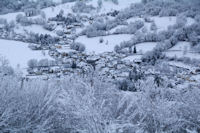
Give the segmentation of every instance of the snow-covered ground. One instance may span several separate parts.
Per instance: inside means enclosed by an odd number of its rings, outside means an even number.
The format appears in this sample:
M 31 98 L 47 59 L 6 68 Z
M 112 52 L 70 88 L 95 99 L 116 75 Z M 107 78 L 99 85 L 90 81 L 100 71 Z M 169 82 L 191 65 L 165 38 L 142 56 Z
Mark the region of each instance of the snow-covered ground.
M 10 65 L 15 68 L 18 67 L 20 67 L 22 69 L 27 68 L 27 62 L 31 59 L 38 59 L 36 60 L 45 59 L 53 59 L 48 55 L 47 51 L 44 51 L 42 54 L 42 51 L 34 51 L 28 48 L 28 43 L 26 43 L 15 41 L 6 40 L 0 39 L 0 55 L 4 57 L 9 60 Z M 43 54 L 44 53 L 46 54 Z
M 182 41 L 184 42 L 179 42 L 173 47 L 168 50 L 170 51 L 177 51 L 190 50 L 191 43 L 187 42 L 186 42 Z
M 131 55 L 124 58 L 123 60 L 126 61 L 127 60 L 133 62 L 133 61 L 137 61 L 141 60 L 142 55 L 140 55 L 134 54 L 136 55 Z
M 186 57 L 193 59 L 200 59 L 200 55 L 197 53 L 188 53 L 190 52 L 185 53 L 182 51 L 169 51 L 164 53 L 167 55 L 165 56 L 170 57 L 175 57 L 176 55 L 177 58 Z
M 136 48 L 137 52 L 141 53 L 142 54 L 147 53 L 145 52 L 151 51 L 156 47 L 157 43 L 153 42 L 146 42 L 144 43 L 140 43 L 136 45 Z
M 167 29 L 168 27 L 174 25 L 176 22 L 176 17 L 152 17 L 152 21 L 153 19 L 156 25 L 157 25 L 158 31 L 168 30 Z
M 18 26 L 19 27 L 15 28 L 15 32 L 18 33 L 22 34 L 26 34 L 26 32 L 30 33 L 30 32 L 34 33 L 43 34 L 47 34 L 53 36 L 57 36 L 56 33 L 49 31 L 43 28 L 42 26 L 38 25 L 32 25 L 30 26 L 24 26 L 26 27 Z
M 114 51 L 114 47 L 124 41 L 127 41 L 131 39 L 132 35 L 122 34 L 124 35 L 112 35 L 100 37 L 87 38 L 86 36 L 81 36 L 79 37 L 74 41 L 82 43 L 86 46 L 86 52 L 89 53 L 95 53 L 97 54 L 105 52 L 110 52 Z M 103 43 L 101 43 L 98 41 L 102 38 L 104 40 Z
M 131 22 L 140 21 L 144 21 L 144 19 L 139 17 L 132 17 L 128 19 L 127 18 L 126 22 L 131 23 Z
M 53 17 L 55 17 L 58 13 L 59 15 L 59 13 L 62 9 L 64 12 L 64 14 L 72 13 L 72 9 L 70 8 L 76 3 L 74 2 L 70 2 L 68 3 L 62 4 L 55 7 L 49 7 L 42 10 L 46 15 L 46 17 L 47 19 Z
M 185 64 L 182 62 L 173 61 L 169 61 L 168 64 L 174 66 L 187 69 L 190 70 L 192 70 L 193 69 L 191 65 Z
M 153 19 L 156 25 L 157 25 L 158 31 L 168 30 L 166 29 L 170 26 L 174 26 L 172 25 L 176 24 L 176 17 L 152 17 L 152 21 Z M 194 23 L 194 19 L 188 17 L 187 20 L 187 21 L 186 25 L 190 25 Z
M 0 15 L 1 20 L 2 19 L 6 19 L 9 23 L 11 21 L 15 21 L 17 15 L 20 14 L 25 15 L 24 12 L 17 12 L 13 13 L 10 13 L 2 15 Z
M 125 28 L 127 28 L 127 26 L 123 25 L 119 25 L 115 27 L 110 30 L 109 32 L 112 34 L 118 29 Z
M 188 57 L 192 59 L 200 59 L 200 54 L 196 52 L 195 52 L 190 49 L 191 43 L 187 42 L 178 42 L 175 46 L 171 48 L 166 52 L 165 53 L 167 57 L 174 57 L 176 56 L 178 58 L 184 57 Z

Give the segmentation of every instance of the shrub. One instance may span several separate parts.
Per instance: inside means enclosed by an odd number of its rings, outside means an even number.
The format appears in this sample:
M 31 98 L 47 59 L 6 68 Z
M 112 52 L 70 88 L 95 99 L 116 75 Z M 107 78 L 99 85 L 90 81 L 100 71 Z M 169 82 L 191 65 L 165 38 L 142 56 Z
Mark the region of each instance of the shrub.
M 136 92 L 137 90 L 134 84 L 131 80 L 121 80 L 123 81 L 119 81 L 118 84 L 118 89 L 124 91 L 129 91 Z
M 78 42 L 70 44 L 70 48 L 77 51 L 82 52 L 86 51 L 85 50 L 85 45 L 81 43 L 76 43 Z
M 156 31 L 157 29 L 157 27 L 154 21 L 151 25 L 150 29 L 153 31 Z
M 29 68 L 34 68 L 38 66 L 38 61 L 36 59 L 32 59 L 27 62 L 29 63 L 27 63 Z
M 73 7 L 72 6 L 72 11 L 76 13 L 88 13 L 95 9 L 92 5 L 86 5 L 86 3 L 82 1 L 77 1 Z
M 180 28 L 185 26 L 187 22 L 187 18 L 183 15 L 179 15 L 176 20 L 176 23 L 174 27 L 176 28 Z
M 54 24 L 50 24 L 46 23 L 43 25 L 43 28 L 49 31 L 53 31 L 55 28 Z
M 142 56 L 142 61 L 145 62 L 149 63 L 153 65 L 155 65 L 156 61 L 159 59 L 163 59 L 165 57 L 161 51 L 160 49 L 155 49 L 152 51 L 150 51 L 146 53 Z
M 103 43 L 104 41 L 103 37 L 102 39 L 101 37 L 99 40 L 99 43 Z
M 57 30 L 56 33 L 58 36 L 63 36 L 64 35 L 64 31 L 60 30 Z

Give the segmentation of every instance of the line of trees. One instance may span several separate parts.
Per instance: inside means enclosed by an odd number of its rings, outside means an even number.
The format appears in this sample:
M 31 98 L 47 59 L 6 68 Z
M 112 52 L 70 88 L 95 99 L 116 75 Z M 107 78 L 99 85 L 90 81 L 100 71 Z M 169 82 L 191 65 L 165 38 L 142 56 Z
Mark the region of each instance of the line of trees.
M 53 6 L 56 4 L 51 0 L 33 0 L 35 1 L 31 0 L 1 0 L 0 3 L 0 14 L 3 14 L 13 12 L 26 10 L 32 8 L 33 8 L 37 9 L 39 6 L 39 9 L 51 6 Z

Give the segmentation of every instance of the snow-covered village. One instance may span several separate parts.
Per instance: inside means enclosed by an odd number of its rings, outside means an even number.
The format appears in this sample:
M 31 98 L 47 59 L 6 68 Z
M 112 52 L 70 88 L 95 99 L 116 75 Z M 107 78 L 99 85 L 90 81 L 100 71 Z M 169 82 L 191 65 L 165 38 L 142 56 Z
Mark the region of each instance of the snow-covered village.
M 0 0 L 0 133 L 200 133 L 200 0 Z

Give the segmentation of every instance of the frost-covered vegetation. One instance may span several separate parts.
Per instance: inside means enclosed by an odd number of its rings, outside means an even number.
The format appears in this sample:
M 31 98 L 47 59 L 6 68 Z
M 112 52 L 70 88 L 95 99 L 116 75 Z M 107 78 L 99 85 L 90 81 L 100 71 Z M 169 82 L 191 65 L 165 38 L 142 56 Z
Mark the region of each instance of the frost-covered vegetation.
M 95 76 L 89 75 L 84 79 L 78 76 L 74 76 L 61 79 L 52 79 L 48 81 L 45 81 L 38 79 L 27 80 L 22 78 L 9 67 L 7 65 L 1 58 L 0 77 L 1 75 L 0 86 L 1 93 L 0 96 L 0 115 L 0 130 L 3 132 L 85 132 L 100 133 L 108 132 L 115 133 L 119 130 L 126 132 L 140 131 L 143 132 L 183 132 L 196 130 L 199 131 L 199 125 L 200 101 L 199 97 L 200 91 L 198 87 L 191 86 L 187 86 L 180 90 L 167 87 L 167 82 L 159 86 L 159 78 L 155 78 L 155 81 L 150 78 L 140 84 L 139 88 L 136 91 L 140 93 L 127 93 L 123 92 L 126 82 L 122 82 L 121 89 L 120 91 L 113 85 L 101 81 Z M 134 76 L 134 71 L 129 77 L 129 81 L 141 79 Z
M 50 6 L 55 5 L 54 1 L 53 3 L 52 0 L 1 0 L 0 3 L 0 14 L 2 14 L 12 12 L 24 10 L 30 10 L 30 8 L 34 9 L 34 7 L 36 11 L 37 7 L 38 7 L 42 8 Z
M 0 0 L 0 122 L 0 133 L 104 133 L 200 133 L 200 70 L 200 0 L 85 0 Z

